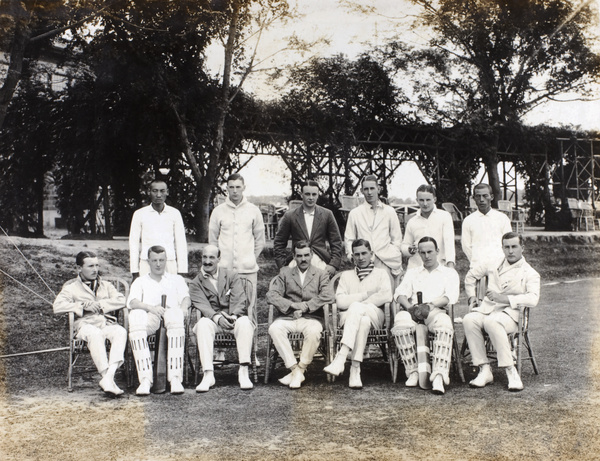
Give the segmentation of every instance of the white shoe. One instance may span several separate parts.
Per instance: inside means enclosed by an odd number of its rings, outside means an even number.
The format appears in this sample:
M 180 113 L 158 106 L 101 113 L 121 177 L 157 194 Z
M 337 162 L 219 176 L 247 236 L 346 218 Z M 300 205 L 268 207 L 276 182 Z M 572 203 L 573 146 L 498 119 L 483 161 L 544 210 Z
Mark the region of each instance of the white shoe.
M 100 380 L 99 385 L 104 392 L 108 394 L 112 394 L 116 396 L 120 395 L 125 392 L 119 388 L 111 377 L 106 376 Z
M 506 372 L 508 379 L 508 390 L 515 392 L 523 390 L 523 385 L 520 377 L 516 368 L 514 366 L 506 368 Z
M 215 385 L 215 380 L 213 372 L 205 372 L 203 378 L 201 382 L 196 388 L 196 392 L 208 392 L 209 389 Z
M 419 381 L 418 372 L 412 372 L 409 376 L 405 383 L 405 386 L 408 387 L 415 387 L 417 386 Z
M 170 382 L 170 393 L 176 395 L 185 393 L 184 392 L 184 388 L 180 380 L 176 378 L 173 378 Z
M 325 372 L 334 376 L 338 376 L 343 373 L 346 359 L 341 357 L 340 355 L 336 355 L 336 356 L 330 365 L 326 366 L 324 369 Z
M 253 388 L 253 384 L 249 377 L 248 368 L 248 366 L 240 366 L 239 369 L 238 374 L 238 378 L 241 390 L 249 390 Z
M 350 370 L 349 383 L 349 387 L 353 389 L 362 389 L 363 386 L 362 383 L 360 375 L 360 367 L 355 366 L 351 366 Z
M 292 371 L 291 376 L 291 380 L 289 386 L 292 389 L 296 389 L 300 388 L 302 383 L 305 379 L 304 375 L 304 371 L 299 367 L 297 367 Z
M 443 379 L 441 374 L 437 374 L 432 383 L 432 391 L 433 393 L 443 395 L 445 392 Z
M 469 386 L 477 388 L 483 388 L 488 384 L 493 383 L 493 376 L 490 365 L 488 364 L 481 366 L 480 370 L 476 378 L 469 382 Z
M 146 396 L 150 394 L 150 390 L 152 384 L 148 378 L 142 378 L 141 382 L 139 386 L 136 391 L 136 395 L 141 396 Z
M 290 372 L 282 378 L 278 380 L 282 385 L 289 386 L 292 381 L 292 377 L 293 373 L 291 372 Z M 301 382 L 304 382 L 305 380 L 304 374 L 302 374 L 302 377 Z

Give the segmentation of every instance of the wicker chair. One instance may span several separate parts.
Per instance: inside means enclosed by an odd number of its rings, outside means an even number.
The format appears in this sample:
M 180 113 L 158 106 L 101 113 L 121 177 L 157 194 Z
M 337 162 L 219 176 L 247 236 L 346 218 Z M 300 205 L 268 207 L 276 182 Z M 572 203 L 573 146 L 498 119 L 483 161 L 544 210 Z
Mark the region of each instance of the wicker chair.
M 75 316 L 73 312 L 68 312 L 69 334 L 69 360 L 67 377 L 69 393 L 73 391 L 73 376 L 97 372 L 96 367 L 91 363 L 81 364 L 77 363 L 85 356 L 90 356 L 86 341 L 77 338 L 74 325 L 75 321 Z M 127 301 L 129 293 L 129 285 L 127 281 L 119 277 L 105 276 L 102 280 L 112 283 L 118 291 L 124 295 Z M 122 309 L 114 312 L 117 316 L 118 322 L 128 331 L 128 312 L 124 304 Z M 126 378 L 128 384 L 130 380 L 131 374 L 130 362 L 125 360 L 123 366 Z M 106 344 L 108 349 L 110 343 L 107 339 Z

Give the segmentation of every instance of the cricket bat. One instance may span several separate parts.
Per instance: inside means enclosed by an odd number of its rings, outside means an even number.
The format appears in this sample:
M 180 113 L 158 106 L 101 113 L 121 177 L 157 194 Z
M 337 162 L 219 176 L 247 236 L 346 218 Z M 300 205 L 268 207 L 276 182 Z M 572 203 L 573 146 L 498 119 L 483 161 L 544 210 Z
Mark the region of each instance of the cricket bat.
M 418 368 L 419 386 L 423 389 L 431 389 L 431 384 L 430 382 L 431 368 L 428 327 L 424 324 L 418 323 L 415 328 Z M 418 303 L 422 305 L 422 292 L 417 292 Z
M 154 379 L 152 392 L 158 394 L 166 392 L 167 384 L 167 336 L 163 318 L 161 318 L 160 326 L 156 333 L 155 353 L 154 362 Z M 166 309 L 166 295 L 162 295 L 161 300 L 161 306 Z

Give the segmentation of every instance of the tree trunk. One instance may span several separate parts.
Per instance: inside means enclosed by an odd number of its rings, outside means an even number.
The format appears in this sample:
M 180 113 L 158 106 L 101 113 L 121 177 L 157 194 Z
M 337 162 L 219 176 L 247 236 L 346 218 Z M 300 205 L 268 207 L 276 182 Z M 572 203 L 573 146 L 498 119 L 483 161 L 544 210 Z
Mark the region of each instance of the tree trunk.
M 501 193 L 498 169 L 499 162 L 497 149 L 499 137 L 497 130 L 490 140 L 487 148 L 483 157 L 484 166 L 485 166 L 489 184 L 491 187 L 494 198 L 492 202 L 492 207 L 498 209 L 498 200 L 501 199 Z
M 202 184 L 207 183 L 207 187 L 202 185 L 197 189 L 197 214 L 195 220 L 195 225 L 197 233 L 198 242 L 208 242 L 209 219 L 210 215 L 210 203 L 212 187 L 208 186 L 209 181 L 206 181 Z
M 36 180 L 34 185 L 36 193 L 37 219 L 37 223 L 35 233 L 36 236 L 42 237 L 44 234 L 44 221 L 43 217 L 44 207 L 44 172 Z
M 30 31 L 28 21 L 27 13 L 23 8 L 20 1 L 13 0 L 11 6 L 15 11 L 15 30 L 10 53 L 10 61 L 5 80 L 3 85 L 0 89 L 0 130 L 2 129 L 8 108 L 21 77 L 22 68 L 26 46 L 30 37 Z

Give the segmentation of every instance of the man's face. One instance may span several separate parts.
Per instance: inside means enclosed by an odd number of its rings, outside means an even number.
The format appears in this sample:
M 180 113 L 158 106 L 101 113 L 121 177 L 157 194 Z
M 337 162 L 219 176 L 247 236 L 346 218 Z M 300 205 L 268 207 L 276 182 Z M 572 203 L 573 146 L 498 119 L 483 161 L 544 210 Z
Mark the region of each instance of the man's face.
M 148 262 L 150 266 L 151 273 L 154 275 L 163 275 L 165 271 L 166 265 L 166 252 L 159 253 L 149 252 Z
M 166 183 L 159 181 L 152 183 L 149 191 L 151 202 L 154 206 L 161 207 L 164 205 L 165 201 L 168 196 L 168 191 Z
M 78 271 L 81 277 L 85 281 L 90 281 L 95 280 L 98 276 L 99 271 L 99 267 L 98 258 L 94 257 L 89 257 L 84 259 L 82 266 L 78 266 Z
M 503 246 L 503 251 L 508 262 L 512 264 L 518 261 L 522 258 L 523 248 L 520 242 L 518 236 L 513 238 L 503 240 L 502 244 Z
M 432 242 L 423 242 L 418 245 L 418 252 L 423 262 L 423 266 L 427 269 L 431 269 L 436 267 L 438 260 L 438 251 L 435 247 L 435 244 Z
M 364 245 L 361 245 L 354 248 L 352 254 L 355 265 L 360 268 L 365 268 L 371 263 L 373 256 L 373 252 Z
M 486 186 L 481 188 L 476 188 L 474 191 L 473 197 L 478 209 L 481 213 L 485 214 L 491 209 L 491 205 L 493 198 L 493 196 L 490 191 Z
M 302 272 L 306 271 L 309 267 L 311 262 L 312 256 L 312 250 L 308 247 L 306 248 L 295 249 L 294 255 L 294 259 L 296 262 L 297 266 Z
M 230 180 L 227 184 L 228 195 L 231 202 L 237 205 L 242 201 L 243 197 L 243 193 L 245 189 L 245 185 L 242 180 L 238 179 L 239 180 Z
M 319 192 L 318 187 L 314 186 L 304 186 L 302 190 L 302 200 L 305 207 L 311 209 L 316 205 L 319 196 Z
M 362 185 L 362 192 L 364 196 L 366 202 L 372 205 L 376 204 L 378 200 L 378 195 L 379 191 L 377 183 L 374 181 L 365 181 Z
M 436 197 L 432 193 L 426 192 L 417 192 L 417 202 L 420 208 L 422 213 L 431 213 L 435 206 L 436 201 Z
M 205 272 L 212 275 L 217 271 L 220 258 L 218 255 L 218 249 L 213 245 L 209 245 L 203 250 L 202 257 L 202 266 Z

